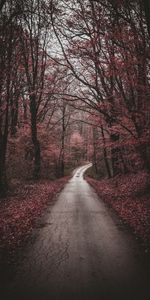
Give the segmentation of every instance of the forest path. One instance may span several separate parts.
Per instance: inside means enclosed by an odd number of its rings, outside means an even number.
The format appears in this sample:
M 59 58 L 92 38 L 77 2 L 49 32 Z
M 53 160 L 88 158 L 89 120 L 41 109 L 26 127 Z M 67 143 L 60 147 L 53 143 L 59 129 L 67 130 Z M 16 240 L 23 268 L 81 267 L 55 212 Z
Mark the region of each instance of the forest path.
M 78 169 L 59 195 L 57 200 L 54 205 L 48 207 L 47 212 L 38 225 L 36 231 L 36 239 L 30 242 L 25 252 L 24 258 L 20 262 L 16 270 L 16 275 L 13 279 L 7 286 L 2 299 L 25 299 L 56 300 L 60 299 L 79 300 L 93 300 L 100 299 L 104 300 L 123 299 L 140 299 L 144 300 L 149 299 L 146 289 L 146 283 L 148 279 L 148 275 L 143 265 L 143 255 L 136 241 L 119 219 L 112 213 L 98 197 L 94 191 L 82 177 L 89 164 Z

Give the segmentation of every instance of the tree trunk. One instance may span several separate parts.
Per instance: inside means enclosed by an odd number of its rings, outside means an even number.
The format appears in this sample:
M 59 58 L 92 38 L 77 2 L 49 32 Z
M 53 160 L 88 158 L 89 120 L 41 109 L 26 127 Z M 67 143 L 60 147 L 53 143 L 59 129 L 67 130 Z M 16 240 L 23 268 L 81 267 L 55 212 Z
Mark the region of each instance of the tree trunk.
M 2 138 L 0 142 L 0 197 L 2 197 L 6 195 L 7 187 L 8 187 L 7 185 L 6 170 L 5 161 L 6 151 L 6 147 L 4 143 L 3 138 Z
M 149 35 L 150 38 L 150 1 L 148 0 L 144 0 L 143 3 L 144 1 L 143 5 L 144 3 L 144 9 L 145 15 L 147 26 L 148 31 Z
M 36 180 L 37 179 L 40 177 L 41 165 L 41 158 L 40 143 L 37 136 L 37 120 L 36 105 L 36 101 L 34 93 L 31 97 L 30 95 L 30 104 L 31 122 L 31 130 L 32 140 L 34 148 L 34 167 L 33 176 Z
M 15 135 L 17 131 L 16 126 L 17 128 L 18 118 L 18 97 L 19 97 L 17 94 L 15 100 L 14 98 L 11 104 L 11 135 L 14 136 L 15 136 Z
M 64 176 L 64 170 L 65 166 L 64 161 L 64 135 L 62 138 L 62 143 L 61 147 L 62 147 L 60 152 L 59 163 L 59 176 L 62 177 Z
M 98 174 L 97 160 L 96 153 L 97 155 L 96 151 L 97 153 L 96 148 L 96 143 L 97 135 L 97 131 L 95 127 L 93 127 L 93 164 L 95 171 L 96 174 Z
M 59 164 L 60 166 L 60 176 L 62 177 L 64 176 L 65 164 L 65 137 L 66 129 L 65 118 L 66 106 L 65 102 L 63 102 L 62 111 L 62 127 L 61 142 L 60 160 Z
M 5 166 L 6 158 L 7 145 L 8 133 L 8 103 L 7 103 L 5 119 L 5 122 L 4 133 L 2 133 L 2 127 L 0 130 L 0 197 L 2 197 L 6 195 L 7 187 L 8 189 L 6 174 L 6 164 Z
M 108 178 L 111 178 L 111 172 L 108 160 L 107 153 L 105 145 L 105 137 L 104 133 L 103 126 L 101 126 L 101 130 L 103 141 L 103 152 L 104 160 L 108 176 Z
M 149 157 L 147 151 L 147 147 L 145 145 L 141 144 L 139 144 L 138 149 L 138 151 L 143 162 L 143 166 L 148 172 L 149 174 L 150 172 L 150 162 Z
M 118 142 L 119 140 L 119 135 L 117 134 L 113 134 L 111 135 L 111 139 L 114 143 L 114 147 L 111 150 L 111 155 L 112 165 L 113 177 L 121 173 L 121 170 L 119 164 L 120 155 L 120 151 L 118 146 L 115 146 L 115 142 Z

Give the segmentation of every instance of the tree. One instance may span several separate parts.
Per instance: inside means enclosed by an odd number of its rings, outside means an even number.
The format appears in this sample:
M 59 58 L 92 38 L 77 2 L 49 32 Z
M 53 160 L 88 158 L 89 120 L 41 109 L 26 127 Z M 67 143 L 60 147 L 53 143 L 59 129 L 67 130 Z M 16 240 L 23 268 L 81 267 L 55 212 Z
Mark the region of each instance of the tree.
M 34 178 L 39 178 L 40 174 L 41 160 L 40 146 L 40 142 L 38 138 L 37 125 L 37 116 L 38 112 L 42 99 L 44 87 L 44 79 L 46 64 L 46 51 L 48 31 L 47 30 L 47 25 L 45 21 L 45 11 L 43 8 L 43 1 L 40 0 L 36 1 L 30 0 L 27 4 L 26 2 L 24 10 L 30 11 L 29 13 L 23 15 L 23 19 L 20 20 L 22 29 L 20 33 L 20 42 L 22 49 L 22 64 L 23 64 L 26 76 L 26 85 L 30 102 L 31 125 L 31 129 L 32 141 L 34 148 L 34 170 L 33 174 Z
M 0 192 L 3 196 L 7 188 L 6 167 L 6 160 L 7 144 L 10 125 L 13 131 L 15 130 L 16 122 L 18 101 L 19 91 L 19 86 L 16 87 L 18 68 L 20 58 L 18 46 L 18 25 L 16 21 L 12 20 L 8 22 L 9 16 L 10 11 L 11 13 L 12 8 L 11 4 L 6 9 L 1 10 L 0 33 L 1 48 L 0 51 Z
M 141 140 L 148 131 L 148 119 L 144 126 L 139 115 L 147 113 L 144 108 L 147 104 L 149 91 L 148 75 L 148 40 L 147 33 L 145 29 L 145 22 L 144 13 L 141 9 L 140 3 L 135 2 L 127 3 L 108 1 L 84 1 L 86 2 L 77 1 L 68 7 L 70 13 L 62 19 L 65 21 L 60 23 L 53 22 L 54 30 L 65 59 L 62 63 L 68 68 L 78 85 L 78 89 L 76 99 L 81 99 L 83 104 L 99 114 L 99 121 L 103 120 L 103 123 L 110 136 L 112 151 L 111 151 L 113 170 L 115 176 L 121 169 L 119 163 L 124 164 L 123 153 L 122 148 L 124 139 L 130 139 L 131 147 L 135 144 L 135 151 L 138 150 L 145 165 L 149 168 L 146 151 L 141 149 Z M 63 15 L 67 2 L 63 1 L 62 9 Z M 143 128 L 139 137 L 139 128 Z M 65 44 L 64 41 L 64 36 L 66 39 Z M 144 149 L 147 148 L 145 143 Z

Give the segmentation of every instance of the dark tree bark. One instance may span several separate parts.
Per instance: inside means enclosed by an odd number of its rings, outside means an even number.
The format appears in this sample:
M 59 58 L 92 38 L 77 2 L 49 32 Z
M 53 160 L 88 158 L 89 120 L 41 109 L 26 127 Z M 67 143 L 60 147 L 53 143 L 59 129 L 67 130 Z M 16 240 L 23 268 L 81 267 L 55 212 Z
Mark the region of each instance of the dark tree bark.
M 97 133 L 96 132 L 96 128 L 93 128 L 93 164 L 95 171 L 96 174 L 98 174 L 97 157 L 96 144 L 96 137 Z
M 6 169 L 6 155 L 7 149 L 8 131 L 8 111 L 9 107 L 8 106 L 8 101 L 7 103 L 5 115 L 5 119 L 4 130 L 2 133 L 2 128 L 0 128 L 0 197 L 6 196 L 5 195 L 7 190 L 7 186 Z
M 15 136 L 16 132 L 17 132 L 18 116 L 18 96 L 17 94 L 14 98 L 13 100 L 12 98 L 11 109 L 11 135 L 14 136 Z
M 110 139 L 111 137 L 111 140 L 114 144 L 114 145 L 111 150 L 111 154 L 112 166 L 113 176 L 115 176 L 121 173 L 120 165 L 119 164 L 120 154 L 120 150 L 117 144 L 116 146 L 115 143 L 118 143 L 119 141 L 119 134 L 111 134 Z
M 65 152 L 64 154 L 65 148 L 65 129 L 66 131 L 65 124 L 65 109 L 64 107 L 62 122 L 62 138 L 61 153 L 61 159 L 60 168 L 62 178 L 64 175 L 64 170 L 65 166 L 64 161 L 64 156 Z
M 101 126 L 101 131 L 103 142 L 103 152 L 104 160 L 107 172 L 108 178 L 111 178 L 111 172 L 108 160 L 106 147 L 105 146 L 105 137 L 104 133 L 103 126 Z
M 31 122 L 31 130 L 32 140 L 34 148 L 34 170 L 33 174 L 35 179 L 38 179 L 40 176 L 41 162 L 41 158 L 40 143 L 37 136 L 37 119 L 36 102 L 36 98 L 35 94 L 34 94 L 30 96 L 30 104 Z
M 149 35 L 150 38 L 150 1 L 148 0 L 144 0 L 143 2 L 145 15 L 147 26 L 148 31 Z

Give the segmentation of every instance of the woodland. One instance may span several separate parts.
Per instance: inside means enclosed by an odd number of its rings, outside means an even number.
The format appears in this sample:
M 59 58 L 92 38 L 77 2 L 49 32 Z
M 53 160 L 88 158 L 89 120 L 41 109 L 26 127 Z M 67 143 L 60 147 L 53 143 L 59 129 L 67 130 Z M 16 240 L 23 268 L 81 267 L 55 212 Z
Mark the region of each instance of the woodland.
M 146 243 L 146 247 L 150 247 L 150 193 L 150 68 L 150 4 L 149 0 L 54 0 L 0 0 L 0 199 L 0 230 L 2 234 L 2 244 L 6 247 L 14 246 L 31 227 L 35 219 L 40 213 L 48 198 L 53 196 L 67 182 L 72 170 L 86 162 L 92 162 L 93 166 L 87 173 L 87 180 L 96 190 L 101 197 L 117 211 L 120 215 Z M 20 228 L 22 217 L 27 221 Z

